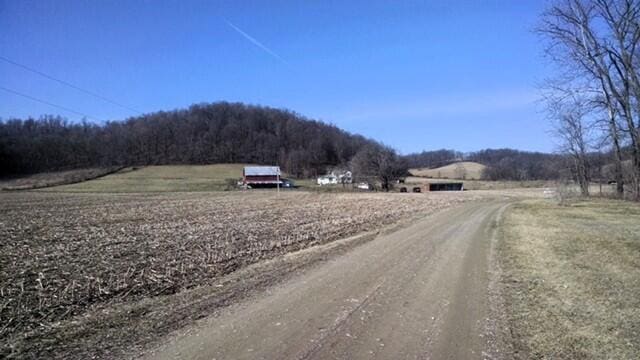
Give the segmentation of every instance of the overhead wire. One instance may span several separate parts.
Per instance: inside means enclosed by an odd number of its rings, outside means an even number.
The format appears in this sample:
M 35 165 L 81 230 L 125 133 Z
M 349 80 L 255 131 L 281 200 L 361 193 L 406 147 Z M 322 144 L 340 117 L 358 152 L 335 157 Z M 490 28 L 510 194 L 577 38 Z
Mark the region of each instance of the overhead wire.
M 104 96 L 78 86 L 71 83 L 48 74 L 23 64 L 17 62 L 0 55 L 0 59 L 6 63 L 10 64 L 43 77 L 52 81 L 58 82 L 63 85 L 103 101 L 130 111 L 132 111 L 139 115 L 143 113 L 142 112 L 129 106 L 123 104 Z
M 2 90 L 31 100 L 37 102 L 44 104 L 78 115 L 85 117 L 85 118 L 94 120 L 99 122 L 103 121 L 95 117 L 79 111 L 70 108 L 65 106 L 60 105 L 44 100 L 34 97 L 30 95 L 19 92 L 2 86 L 0 86 L 0 90 Z

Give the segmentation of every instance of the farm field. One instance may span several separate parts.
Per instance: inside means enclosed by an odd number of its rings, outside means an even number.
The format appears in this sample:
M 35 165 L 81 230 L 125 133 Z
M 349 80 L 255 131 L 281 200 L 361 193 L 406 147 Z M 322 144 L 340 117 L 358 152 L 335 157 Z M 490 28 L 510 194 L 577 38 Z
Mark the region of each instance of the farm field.
M 42 188 L 37 191 L 64 193 L 147 193 L 219 191 L 230 190 L 228 182 L 231 179 L 237 180 L 241 178 L 243 167 L 247 164 L 216 164 L 212 165 L 173 165 L 149 166 L 138 168 L 125 168 L 114 173 L 109 173 L 111 169 L 89 169 L 39 174 L 0 182 L 0 188 Z M 465 190 L 500 190 L 522 188 L 541 188 L 555 185 L 544 181 L 492 181 L 467 179 L 463 181 Z M 315 179 L 293 179 L 297 187 L 304 190 L 315 190 L 323 192 L 341 192 L 346 190 L 341 186 L 327 186 L 321 187 L 316 185 Z M 454 181 L 449 178 L 437 178 L 421 176 L 410 176 L 405 179 L 408 185 L 432 182 L 443 182 Z M 413 168 L 410 173 L 416 173 Z M 288 177 L 284 172 L 282 177 Z M 346 191 L 353 190 L 349 187 Z
M 129 171 L 123 171 L 90 181 L 44 189 L 42 191 L 94 193 L 98 192 L 127 193 L 148 192 L 177 192 L 200 191 L 222 191 L 227 187 L 226 179 L 241 179 L 244 164 L 215 164 L 213 165 L 174 165 L 148 166 Z
M 49 183 L 53 185 L 40 190 L 45 192 L 84 193 L 129 193 L 162 192 L 223 191 L 231 189 L 228 180 L 241 180 L 243 168 L 246 164 L 214 164 L 210 165 L 166 165 L 148 166 L 136 168 L 126 168 L 112 174 L 87 181 L 75 181 L 71 184 L 54 186 L 58 184 L 57 179 L 72 174 L 76 177 L 88 171 L 96 171 L 92 169 L 68 172 L 41 174 L 32 177 L 42 183 Z M 298 188 L 309 189 L 318 189 L 315 179 L 292 179 Z M 13 185 L 14 181 L 6 181 L 5 186 Z M 282 172 L 282 178 L 289 178 L 288 174 Z M 31 177 L 17 181 L 26 183 Z
M 595 359 L 634 359 L 640 356 L 640 235 L 640 206 L 630 202 L 601 199 L 571 201 L 565 207 L 548 200 L 529 200 L 515 204 L 504 214 L 499 249 L 507 317 L 515 349 L 520 358 Z
M 278 198 L 274 192 L 202 192 L 126 194 L 21 192 L 0 194 L 0 294 L 2 299 L 0 303 L 0 357 L 56 357 L 113 356 L 119 345 L 130 345 L 150 334 L 134 319 L 149 313 L 149 303 L 158 299 L 169 304 L 164 309 L 172 309 L 173 302 L 183 292 L 205 286 L 213 286 L 217 279 L 256 262 L 315 245 L 327 243 L 367 231 L 374 231 L 408 218 L 430 214 L 482 196 L 465 193 L 433 194 L 330 194 L 283 191 Z M 97 189 L 93 183 L 106 181 L 117 186 L 135 186 L 133 178 L 130 182 L 107 177 L 76 185 L 76 189 Z M 161 334 L 175 329 L 161 321 L 152 328 Z M 170 180 L 156 184 L 158 189 L 172 188 Z M 198 188 L 198 181 L 194 179 L 189 188 Z M 131 172 L 126 175 L 135 177 L 145 173 Z M 124 317 L 117 321 L 108 319 L 116 316 Z
M 417 177 L 452 179 L 461 179 L 478 180 L 482 178 L 482 173 L 486 166 L 475 162 L 463 161 L 436 168 L 423 168 L 409 169 L 410 174 Z
M 64 171 L 39 173 L 31 175 L 5 179 L 0 179 L 0 190 L 21 190 L 43 188 L 52 186 L 76 183 L 95 179 L 120 170 L 119 166 L 109 168 L 92 168 Z

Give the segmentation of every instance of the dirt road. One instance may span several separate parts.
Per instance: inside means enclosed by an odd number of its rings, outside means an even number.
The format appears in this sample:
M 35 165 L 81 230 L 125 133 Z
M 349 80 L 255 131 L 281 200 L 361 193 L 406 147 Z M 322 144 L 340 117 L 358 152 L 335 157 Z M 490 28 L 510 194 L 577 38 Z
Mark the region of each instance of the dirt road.
M 496 357 L 489 298 L 489 265 L 494 221 L 506 205 L 498 201 L 469 203 L 428 217 L 394 233 L 383 235 L 347 253 L 299 275 L 261 296 L 227 308 L 194 328 L 172 339 L 164 346 L 146 356 L 155 359 L 455 359 L 480 359 Z

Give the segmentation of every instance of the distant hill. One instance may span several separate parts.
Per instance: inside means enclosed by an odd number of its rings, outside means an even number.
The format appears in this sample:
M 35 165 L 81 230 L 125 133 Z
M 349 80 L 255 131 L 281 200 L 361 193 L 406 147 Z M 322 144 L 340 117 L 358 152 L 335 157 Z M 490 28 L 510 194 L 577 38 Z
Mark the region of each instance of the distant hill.
M 450 164 L 445 166 L 434 168 L 418 168 L 410 169 L 409 171 L 411 175 L 421 177 L 436 178 L 459 179 L 463 179 L 474 180 L 482 178 L 482 174 L 486 166 L 476 162 L 463 161 Z
M 455 150 L 443 149 L 403 155 L 410 169 L 432 170 L 452 164 L 462 162 L 466 163 L 471 162 L 484 165 L 486 169 L 483 174 L 487 180 L 511 180 L 515 181 L 532 180 L 544 180 L 557 179 L 561 176 L 560 172 L 567 168 L 566 160 L 562 155 L 548 153 L 525 151 L 505 148 L 503 149 L 486 149 L 473 152 L 463 153 Z M 469 167 L 467 176 L 477 176 L 484 168 Z M 425 176 L 438 177 L 433 172 L 422 172 Z M 446 176 L 444 172 L 441 171 L 441 175 Z
M 464 157 L 464 153 L 450 149 L 440 149 L 438 150 L 424 151 L 417 153 L 408 154 L 403 156 L 409 168 L 434 168 L 444 166 L 459 161 L 463 161 Z

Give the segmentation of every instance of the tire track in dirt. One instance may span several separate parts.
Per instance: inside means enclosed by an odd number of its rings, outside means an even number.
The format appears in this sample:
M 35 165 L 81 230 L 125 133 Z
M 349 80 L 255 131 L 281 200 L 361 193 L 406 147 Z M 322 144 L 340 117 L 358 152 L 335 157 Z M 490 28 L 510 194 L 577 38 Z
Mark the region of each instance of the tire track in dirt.
M 431 216 L 393 233 L 381 235 L 375 239 L 265 292 L 254 298 L 228 308 L 220 314 L 205 321 L 186 335 L 167 340 L 166 345 L 146 355 L 151 359 L 372 359 L 476 359 L 485 357 L 490 346 L 486 323 L 491 314 L 489 291 L 489 276 L 492 233 L 491 228 L 505 201 L 485 201 L 469 203 Z

